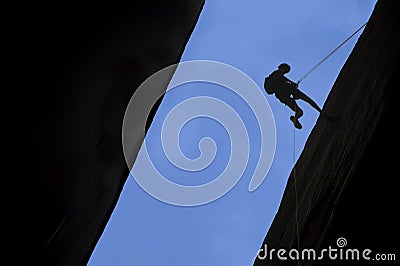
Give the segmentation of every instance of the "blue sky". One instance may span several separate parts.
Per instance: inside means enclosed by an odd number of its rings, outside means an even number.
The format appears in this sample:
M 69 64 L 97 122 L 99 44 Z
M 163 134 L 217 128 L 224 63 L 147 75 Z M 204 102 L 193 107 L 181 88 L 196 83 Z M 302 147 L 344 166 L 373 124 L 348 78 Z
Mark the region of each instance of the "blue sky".
M 270 170 L 261 186 L 253 192 L 248 191 L 252 168 L 248 168 L 236 186 L 224 196 L 208 204 L 192 207 L 185 207 L 170 205 L 160 201 L 145 192 L 132 177 L 128 178 L 118 203 L 88 264 L 93 266 L 122 265 L 196 265 L 243 266 L 252 264 L 278 208 L 293 162 L 293 151 L 297 160 L 319 114 L 305 103 L 299 102 L 305 114 L 301 119 L 304 129 L 295 131 L 289 117 L 292 112 L 275 98 L 264 93 L 274 116 L 276 127 L 276 153 Z M 282 62 L 288 62 L 293 70 L 286 76 L 296 81 L 352 33 L 368 20 L 376 1 L 370 0 L 328 1 L 268 1 L 262 0 L 252 1 L 208 0 L 180 61 L 197 60 L 214 60 L 234 66 L 244 72 L 262 88 L 264 78 Z M 305 79 L 299 87 L 322 107 L 332 85 L 357 40 L 359 33 Z M 198 156 L 197 143 L 203 136 L 213 137 L 219 148 L 216 160 L 209 173 L 221 171 L 225 163 L 229 144 L 226 132 L 216 123 L 208 119 L 203 119 L 183 128 L 181 142 L 183 151 L 190 159 Z M 147 137 L 150 150 L 157 155 L 157 125 L 164 113 L 179 100 L 203 93 L 209 95 L 233 98 L 227 91 L 213 84 L 186 84 L 165 97 Z M 169 180 L 188 185 L 209 182 L 213 177 L 207 173 L 205 179 L 187 178 L 183 175 L 175 174 Z M 251 141 L 251 153 L 258 153 L 257 141 Z M 237 104 L 238 112 L 246 112 L 239 102 L 232 99 L 231 105 Z M 172 171 L 160 161 L 160 169 L 168 173 Z

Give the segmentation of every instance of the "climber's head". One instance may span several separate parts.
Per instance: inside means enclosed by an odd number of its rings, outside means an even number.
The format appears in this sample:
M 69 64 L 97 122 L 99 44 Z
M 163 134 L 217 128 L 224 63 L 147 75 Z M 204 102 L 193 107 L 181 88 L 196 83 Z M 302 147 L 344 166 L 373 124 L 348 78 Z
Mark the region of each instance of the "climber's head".
M 279 65 L 278 68 L 280 70 L 285 74 L 289 72 L 291 68 L 290 67 L 288 64 L 284 63 L 283 63 Z

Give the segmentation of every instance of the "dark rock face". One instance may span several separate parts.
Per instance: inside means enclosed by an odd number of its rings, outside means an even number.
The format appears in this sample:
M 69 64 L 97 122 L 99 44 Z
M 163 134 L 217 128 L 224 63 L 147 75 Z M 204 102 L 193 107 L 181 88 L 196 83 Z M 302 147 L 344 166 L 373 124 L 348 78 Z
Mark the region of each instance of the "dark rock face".
M 22 4 L 17 17 L 13 18 L 18 25 L 15 31 L 18 52 L 16 61 L 19 65 L 19 95 L 16 120 L 16 137 L 19 177 L 18 196 L 21 201 L 17 209 L 21 216 L 19 249 L 24 255 L 18 261 L 28 259 L 20 265 L 82 265 L 86 264 L 113 210 L 128 174 L 128 170 L 122 153 L 121 134 L 123 116 L 129 100 L 138 86 L 150 75 L 164 67 L 178 62 L 203 6 L 205 0 L 182 1 L 131 1 L 121 6 L 115 3 L 87 5 L 69 2 L 53 4 L 39 4 L 35 2 Z
M 336 241 L 340 236 L 348 239 L 346 248 L 369 249 L 373 251 L 372 256 L 377 253 L 394 253 L 399 260 L 399 228 L 400 220 L 398 214 L 399 193 L 398 154 L 399 139 L 397 130 L 398 108 L 398 92 L 400 37 L 400 5 L 398 1 L 381 1 L 377 2 L 372 15 L 362 35 L 340 73 L 323 108 L 324 113 L 335 116 L 332 121 L 321 115 L 308 139 L 304 149 L 291 174 L 279 209 L 263 243 L 274 249 L 309 248 L 320 250 L 329 246 L 337 248 Z M 307 260 L 300 261 L 299 265 L 335 265 L 341 263 L 351 265 L 359 265 L 353 261 L 328 260 L 323 261 Z M 254 265 L 297 265 L 298 261 L 288 260 L 278 260 L 275 256 L 273 261 L 256 259 Z M 297 210 L 299 239 L 297 236 L 296 208 Z M 297 208 L 295 187 L 297 187 Z

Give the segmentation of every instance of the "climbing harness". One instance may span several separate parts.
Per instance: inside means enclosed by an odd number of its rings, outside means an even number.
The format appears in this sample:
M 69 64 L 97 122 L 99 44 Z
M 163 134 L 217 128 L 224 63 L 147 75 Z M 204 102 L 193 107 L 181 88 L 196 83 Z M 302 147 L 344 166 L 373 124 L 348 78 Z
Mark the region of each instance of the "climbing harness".
M 300 78 L 297 82 L 297 84 L 300 84 L 301 80 L 302 81 L 311 73 L 318 67 L 323 63 L 339 49 L 346 43 L 363 28 L 366 26 L 367 22 L 366 22 L 345 40 L 340 44 L 333 50 L 324 58 L 313 67 Z

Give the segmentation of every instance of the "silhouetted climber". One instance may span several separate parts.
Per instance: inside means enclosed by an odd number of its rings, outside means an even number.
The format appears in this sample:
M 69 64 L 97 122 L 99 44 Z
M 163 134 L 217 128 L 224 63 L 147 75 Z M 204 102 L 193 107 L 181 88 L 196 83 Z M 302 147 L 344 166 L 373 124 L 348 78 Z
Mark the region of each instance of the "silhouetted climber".
M 294 116 L 290 116 L 290 119 L 293 123 L 296 128 L 301 129 L 302 127 L 298 119 L 303 115 L 303 111 L 297 104 L 296 100 L 300 99 L 308 103 L 318 111 L 321 112 L 320 107 L 309 97 L 298 89 L 298 83 L 292 81 L 285 76 L 290 70 L 290 66 L 285 63 L 278 65 L 278 69 L 273 72 L 267 77 L 265 78 L 264 87 L 268 94 L 275 94 L 276 98 L 277 98 L 295 112 Z

